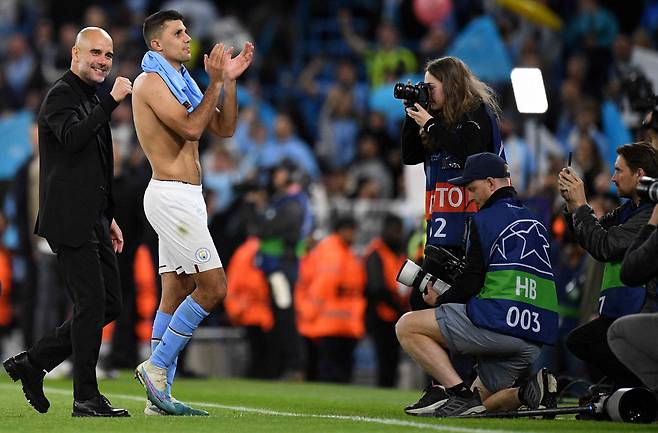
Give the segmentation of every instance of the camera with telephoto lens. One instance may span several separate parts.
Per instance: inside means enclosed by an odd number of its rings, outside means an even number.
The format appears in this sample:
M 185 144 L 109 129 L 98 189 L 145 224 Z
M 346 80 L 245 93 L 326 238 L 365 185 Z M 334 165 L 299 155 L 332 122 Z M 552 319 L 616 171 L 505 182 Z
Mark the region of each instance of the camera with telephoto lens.
M 653 202 L 658 204 L 658 178 L 653 178 L 648 176 L 644 176 L 640 178 L 638 186 L 637 185 L 636 190 L 641 197 L 647 198 Z
M 405 100 L 405 107 L 412 107 L 416 103 L 417 103 L 426 110 L 428 108 L 430 101 L 430 84 L 423 82 L 418 82 L 416 85 L 400 83 L 395 83 L 393 94 L 396 99 Z
M 420 290 L 423 294 L 427 294 L 428 284 L 431 283 L 434 291 L 441 295 L 451 287 L 454 282 L 456 277 L 463 272 L 464 267 L 464 263 L 443 247 L 439 247 L 431 245 L 427 245 L 425 249 L 425 256 L 421 267 L 408 258 L 400 269 L 397 277 L 397 281 L 407 286 Z

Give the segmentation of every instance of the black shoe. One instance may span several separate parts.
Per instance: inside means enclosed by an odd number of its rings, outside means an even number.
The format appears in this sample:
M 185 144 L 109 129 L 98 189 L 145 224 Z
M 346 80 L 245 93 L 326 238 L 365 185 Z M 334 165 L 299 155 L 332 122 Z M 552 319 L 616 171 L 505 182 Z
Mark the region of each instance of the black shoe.
M 412 415 L 431 414 L 448 400 L 448 396 L 443 386 L 433 384 L 431 381 L 425 388 L 421 397 L 416 403 L 407 406 L 403 409 L 407 414 Z
M 531 410 L 557 407 L 557 382 L 555 378 L 545 367 L 539 370 L 536 376 L 531 378 L 528 382 L 521 387 L 519 391 L 521 402 L 525 404 Z
M 20 380 L 22 384 L 22 389 L 27 400 L 32 407 L 42 414 L 48 411 L 50 404 L 43 391 L 43 381 L 45 372 L 33 366 L 28 359 L 27 352 L 22 352 L 4 361 L 3 365 L 8 374 L 14 382 Z
M 130 415 L 126 409 L 113 408 L 107 398 L 101 395 L 100 395 L 91 399 L 83 401 L 79 401 L 75 400 L 73 404 L 73 408 L 72 417 L 129 417 Z
M 485 412 L 486 410 L 482 403 L 478 390 L 476 388 L 470 397 L 463 397 L 448 393 L 449 399 L 431 414 L 423 414 L 420 416 L 430 416 L 443 418 L 446 417 L 457 417 Z

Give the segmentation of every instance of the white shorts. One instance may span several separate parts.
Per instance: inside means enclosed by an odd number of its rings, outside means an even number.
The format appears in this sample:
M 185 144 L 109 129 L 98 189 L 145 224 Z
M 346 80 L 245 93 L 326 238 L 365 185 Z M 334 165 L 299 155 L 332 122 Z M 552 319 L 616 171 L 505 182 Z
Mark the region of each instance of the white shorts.
M 144 195 L 144 208 L 147 219 L 158 235 L 159 241 L 159 274 L 171 272 L 191 274 L 222 267 L 221 261 L 207 226 L 207 212 L 201 186 L 172 181 L 162 181 L 151 179 Z

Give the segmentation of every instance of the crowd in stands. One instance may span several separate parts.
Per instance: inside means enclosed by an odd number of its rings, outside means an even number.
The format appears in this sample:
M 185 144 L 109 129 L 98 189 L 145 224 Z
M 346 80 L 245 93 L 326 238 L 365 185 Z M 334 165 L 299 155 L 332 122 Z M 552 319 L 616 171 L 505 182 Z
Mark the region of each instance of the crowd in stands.
M 561 215 L 564 204 L 557 187 L 557 174 L 573 153 L 572 166 L 584 180 L 588 201 L 600 215 L 619 204 L 610 182 L 617 146 L 646 138 L 640 124 L 647 106 L 637 107 L 642 77 L 658 78 L 646 65 L 656 64 L 658 39 L 658 1 L 550 0 L 538 2 L 552 9 L 563 22 L 558 30 L 529 20 L 492 0 L 453 0 L 446 15 L 428 25 L 415 12 L 413 0 L 242 1 L 178 0 L 83 0 L 32 2 L 9 0 L 0 5 L 0 252 L 0 331 L 5 338 L 17 332 L 26 346 L 68 315 L 66 292 L 55 270 L 54 257 L 43 240 L 32 235 L 37 208 L 38 149 L 33 124 L 45 91 L 68 69 L 76 32 L 85 26 L 100 26 L 113 37 L 115 57 L 112 74 L 98 93 L 108 92 L 116 76 L 134 78 L 141 73 L 140 60 L 146 49 L 140 30 L 144 17 L 159 9 L 177 9 L 184 15 L 192 40 L 192 60 L 186 66 L 202 88 L 207 84 L 202 58 L 216 40 L 239 48 L 249 39 L 256 47 L 255 61 L 239 83 L 239 120 L 235 135 L 227 139 L 203 137 L 200 144 L 204 191 L 208 202 L 209 226 L 230 280 L 226 309 L 211 315 L 210 325 L 246 325 L 255 352 L 274 324 L 267 311 L 268 295 L 260 290 L 252 260 L 256 253 L 258 216 L 266 207 L 273 168 L 291 163 L 302 172 L 299 180 L 309 194 L 314 224 L 308 238 L 309 245 L 333 242 L 344 250 L 351 294 L 365 303 L 382 300 L 367 289 L 365 258 L 391 212 L 402 219 L 404 236 L 398 252 L 418 260 L 418 234 L 422 232 L 422 175 L 402 167 L 399 138 L 404 109 L 392 92 L 394 82 L 420 81 L 426 61 L 446 55 L 459 56 L 496 91 L 502 108 L 501 131 L 514 186 L 529 207 L 539 213 L 553 237 L 551 252 L 560 306 L 562 336 L 594 314 L 603 267 L 568 236 Z M 142 197 L 151 173 L 135 135 L 130 104 L 122 104 L 114 111 L 111 122 L 116 164 L 117 217 L 127 244 L 121 263 L 128 318 L 115 326 L 113 367 L 132 368 L 138 363 L 135 341 L 148 338 L 148 323 L 154 311 L 158 283 L 152 257 L 157 253 L 155 234 L 142 215 Z M 302 377 L 349 382 L 354 346 L 369 332 L 397 353 L 397 342 L 379 328 L 366 327 L 365 306 L 357 319 L 363 322 L 335 335 L 301 329 L 307 366 Z M 540 67 L 550 103 L 548 113 L 534 117 L 518 114 L 509 77 L 510 67 Z M 596 371 L 589 371 L 566 350 L 563 339 L 554 347 L 545 347 L 542 362 L 561 374 L 598 380 Z M 312 251 L 308 259 L 302 258 L 297 308 L 314 301 L 303 297 L 316 273 L 330 272 L 312 258 L 326 253 Z M 230 287 L 247 285 L 250 318 L 241 317 Z M 381 385 L 395 385 L 389 374 L 380 378 Z M 264 377 L 250 364 L 249 375 Z M 297 372 L 272 371 L 270 377 Z M 405 312 L 401 303 L 393 315 Z M 339 352 L 349 357 L 335 360 Z

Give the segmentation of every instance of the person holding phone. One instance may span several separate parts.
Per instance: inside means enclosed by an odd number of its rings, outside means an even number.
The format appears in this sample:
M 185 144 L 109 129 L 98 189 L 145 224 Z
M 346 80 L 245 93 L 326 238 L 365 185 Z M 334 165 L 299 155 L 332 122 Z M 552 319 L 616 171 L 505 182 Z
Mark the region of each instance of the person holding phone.
M 640 312 L 646 302 L 646 289 L 638 285 L 625 285 L 619 277 L 624 256 L 642 227 L 647 223 L 652 212 L 653 204 L 639 196 L 636 189 L 642 176 L 658 177 L 658 160 L 656 150 L 648 143 L 640 142 L 617 147 L 617 156 L 612 182 L 616 185 L 619 196 L 630 200 L 598 220 L 586 199 L 583 182 L 571 167 L 564 168 L 559 174 L 558 185 L 562 196 L 566 202 L 566 222 L 579 244 L 597 260 L 606 262 L 599 301 L 599 317 L 573 330 L 567 338 L 567 345 L 570 351 L 584 361 L 599 368 L 612 382 L 612 387 L 641 386 L 641 382 L 611 351 L 607 337 L 608 329 L 620 317 Z

